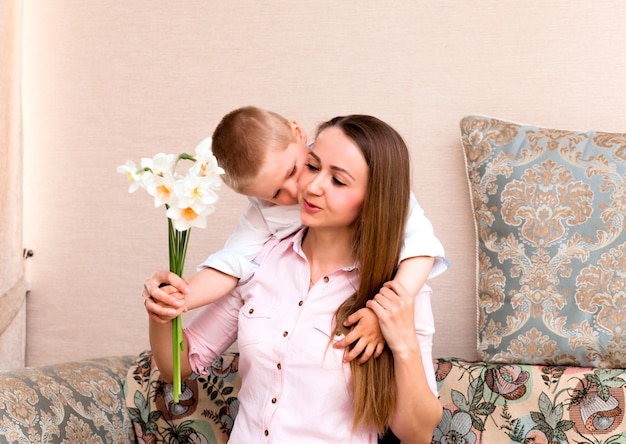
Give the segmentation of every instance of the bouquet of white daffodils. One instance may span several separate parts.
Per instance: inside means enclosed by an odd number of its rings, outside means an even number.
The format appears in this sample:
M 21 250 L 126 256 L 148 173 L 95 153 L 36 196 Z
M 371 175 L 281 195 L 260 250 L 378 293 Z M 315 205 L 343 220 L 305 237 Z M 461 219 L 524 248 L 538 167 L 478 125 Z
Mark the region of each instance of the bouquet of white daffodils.
M 218 164 L 211 150 L 211 139 L 207 138 L 196 147 L 195 156 L 184 153 L 177 155 L 160 153 L 152 158 L 142 158 L 140 169 L 131 160 L 116 168 L 118 172 L 126 175 L 130 182 L 129 190 L 130 194 L 140 188 L 145 189 L 154 199 L 154 207 L 165 206 L 168 220 L 169 254 L 169 266 L 171 271 L 182 277 L 191 227 L 206 228 L 206 217 L 215 210 L 214 204 L 218 199 L 217 191 L 221 188 L 221 176 L 225 172 Z M 181 318 L 177 317 L 173 321 L 172 327 L 174 375 L 174 400 L 177 404 L 181 392 L 180 351 L 184 347 Z M 180 160 L 193 162 L 184 175 L 178 169 Z

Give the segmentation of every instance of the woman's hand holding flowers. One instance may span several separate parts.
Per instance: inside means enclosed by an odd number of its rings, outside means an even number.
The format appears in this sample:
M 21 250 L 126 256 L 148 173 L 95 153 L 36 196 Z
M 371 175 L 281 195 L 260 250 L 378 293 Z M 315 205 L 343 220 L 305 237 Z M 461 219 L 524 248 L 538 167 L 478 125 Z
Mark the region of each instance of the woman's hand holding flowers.
M 167 270 L 156 270 L 150 278 L 146 279 L 142 295 L 144 298 L 144 304 L 150 318 L 159 323 L 165 323 L 170 321 L 181 314 L 187 311 L 185 304 L 185 296 L 189 293 L 188 281 Z

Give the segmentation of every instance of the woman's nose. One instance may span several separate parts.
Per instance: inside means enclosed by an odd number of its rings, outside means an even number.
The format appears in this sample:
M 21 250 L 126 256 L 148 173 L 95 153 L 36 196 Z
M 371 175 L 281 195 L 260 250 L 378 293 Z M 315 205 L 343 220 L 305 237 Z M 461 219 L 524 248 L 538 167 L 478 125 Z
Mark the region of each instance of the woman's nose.
M 315 175 L 309 182 L 306 186 L 307 189 L 310 193 L 318 195 L 321 194 L 322 186 L 322 182 L 321 175 Z

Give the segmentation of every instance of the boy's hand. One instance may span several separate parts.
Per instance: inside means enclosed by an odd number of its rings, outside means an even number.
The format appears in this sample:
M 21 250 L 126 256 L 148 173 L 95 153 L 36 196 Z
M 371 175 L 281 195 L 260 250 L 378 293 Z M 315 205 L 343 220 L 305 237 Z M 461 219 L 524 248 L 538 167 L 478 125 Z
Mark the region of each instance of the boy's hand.
M 362 308 L 348 317 L 344 324 L 347 327 L 354 326 L 350 332 L 341 340 L 334 344 L 334 348 L 346 348 L 344 355 L 344 361 L 347 362 L 359 357 L 357 363 L 362 364 L 372 357 L 378 358 L 382 353 L 385 343 L 379 324 L 378 319 L 374 312 L 368 308 Z M 353 348 L 348 351 L 348 347 L 352 344 L 354 344 Z

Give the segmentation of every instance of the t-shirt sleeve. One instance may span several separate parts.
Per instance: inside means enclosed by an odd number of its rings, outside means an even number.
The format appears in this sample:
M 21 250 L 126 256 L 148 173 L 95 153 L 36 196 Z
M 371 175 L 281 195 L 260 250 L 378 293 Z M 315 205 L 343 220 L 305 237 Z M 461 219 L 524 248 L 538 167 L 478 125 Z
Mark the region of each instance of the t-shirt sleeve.
M 244 281 L 250 278 L 256 270 L 257 266 L 252 260 L 261 250 L 264 244 L 272 234 L 265 220 L 262 209 L 257 200 L 249 199 L 248 207 L 240 217 L 235 229 L 228 238 L 223 248 L 217 252 L 210 255 L 204 262 L 199 265 L 197 269 L 208 268 L 213 268 Z
M 432 278 L 440 274 L 448 268 L 449 262 L 445 257 L 445 253 L 443 245 L 435 235 L 433 227 L 431 223 L 417 201 L 413 193 L 411 193 L 410 204 L 410 211 L 405 230 L 405 236 L 400 256 L 400 260 L 420 256 L 434 257 L 435 261 L 428 278 Z
M 286 237 L 299 229 L 301 225 L 298 206 L 280 206 L 266 203 L 254 198 L 249 198 L 249 204 L 246 210 L 239 219 L 236 228 L 227 240 L 223 249 L 209 256 L 204 262 L 199 265 L 198 269 L 210 267 L 240 279 L 240 284 L 249 280 L 257 269 L 257 265 L 253 260 L 260 252 L 267 241 L 273 237 L 281 239 Z
M 429 385 L 434 394 L 437 395 L 437 386 L 434 369 L 432 356 L 433 338 L 435 330 L 434 317 L 431 305 L 431 300 L 432 290 L 426 284 L 418 293 L 415 297 L 414 302 L 415 324 L 416 332 L 420 346 L 424 368 Z

